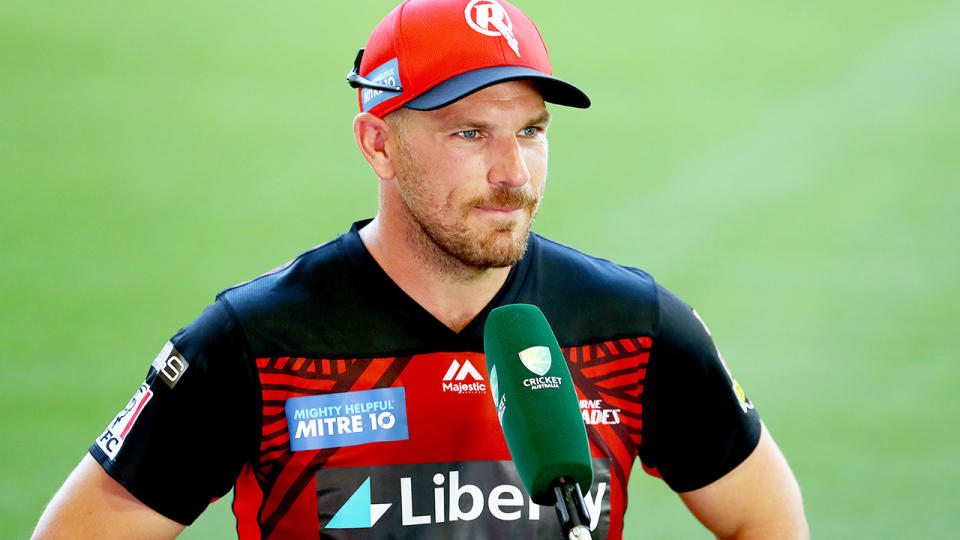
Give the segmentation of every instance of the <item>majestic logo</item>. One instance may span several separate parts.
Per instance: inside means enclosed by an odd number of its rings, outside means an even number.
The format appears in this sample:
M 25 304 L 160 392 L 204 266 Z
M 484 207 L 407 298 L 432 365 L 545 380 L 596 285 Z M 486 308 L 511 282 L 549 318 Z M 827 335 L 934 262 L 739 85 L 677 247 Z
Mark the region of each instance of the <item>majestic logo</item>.
M 124 408 L 108 426 L 101 436 L 97 439 L 96 444 L 111 460 L 115 459 L 126 438 L 140 414 L 153 395 L 153 391 L 144 383 L 139 388 Z
M 516 55 L 520 57 L 518 41 L 514 35 L 512 22 L 503 6 L 495 0 L 472 0 L 467 5 L 464 12 L 466 20 L 472 29 L 487 36 L 502 36 Z
M 462 365 L 458 360 L 454 359 L 448 369 L 443 378 L 442 388 L 444 392 L 454 392 L 458 394 L 482 394 L 486 392 L 487 388 L 483 378 L 477 369 L 473 366 L 469 360 L 465 360 Z M 473 382 L 467 382 L 468 379 Z
M 519 352 L 519 355 L 522 362 L 530 371 L 540 376 L 545 375 L 550 369 L 552 361 L 550 350 L 547 346 L 534 346 Z

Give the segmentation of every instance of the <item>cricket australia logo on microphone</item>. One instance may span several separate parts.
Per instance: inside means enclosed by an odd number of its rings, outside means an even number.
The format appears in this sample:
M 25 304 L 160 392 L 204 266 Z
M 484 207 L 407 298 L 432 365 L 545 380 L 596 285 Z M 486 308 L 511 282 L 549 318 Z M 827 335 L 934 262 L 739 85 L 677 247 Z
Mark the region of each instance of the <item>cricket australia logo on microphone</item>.
M 562 378 L 557 376 L 545 376 L 549 371 L 552 364 L 552 358 L 550 349 L 546 346 L 535 346 L 523 350 L 518 353 L 521 361 L 525 367 L 539 377 L 528 378 L 523 380 L 523 386 L 536 390 L 547 388 L 559 388 L 562 382 Z

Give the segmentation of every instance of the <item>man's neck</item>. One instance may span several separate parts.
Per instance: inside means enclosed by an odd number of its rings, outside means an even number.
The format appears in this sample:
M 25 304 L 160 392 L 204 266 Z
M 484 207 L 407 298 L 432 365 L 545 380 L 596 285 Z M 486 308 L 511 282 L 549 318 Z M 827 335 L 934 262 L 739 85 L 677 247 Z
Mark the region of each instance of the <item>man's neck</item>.
M 483 269 L 472 268 L 452 259 L 447 255 L 435 252 L 425 253 L 423 246 L 410 240 L 410 234 L 397 228 L 383 226 L 379 216 L 359 231 L 361 239 L 369 252 L 391 280 L 423 308 L 454 332 L 461 332 L 493 298 L 504 284 L 510 272 L 510 267 Z

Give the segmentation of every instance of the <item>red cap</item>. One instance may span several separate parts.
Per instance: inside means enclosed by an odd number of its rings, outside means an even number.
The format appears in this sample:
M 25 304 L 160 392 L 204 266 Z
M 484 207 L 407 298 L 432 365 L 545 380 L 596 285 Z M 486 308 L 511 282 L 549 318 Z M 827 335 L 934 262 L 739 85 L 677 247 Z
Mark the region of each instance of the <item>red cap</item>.
M 422 110 L 437 109 L 488 86 L 510 80 L 532 80 L 538 83 L 545 101 L 582 108 L 589 107 L 590 101 L 586 94 L 571 84 L 553 77 L 547 50 L 537 28 L 525 14 L 504 0 L 406 0 L 379 23 L 358 56 L 355 69 L 347 76 L 351 86 L 358 87 L 360 109 L 381 117 L 401 107 Z

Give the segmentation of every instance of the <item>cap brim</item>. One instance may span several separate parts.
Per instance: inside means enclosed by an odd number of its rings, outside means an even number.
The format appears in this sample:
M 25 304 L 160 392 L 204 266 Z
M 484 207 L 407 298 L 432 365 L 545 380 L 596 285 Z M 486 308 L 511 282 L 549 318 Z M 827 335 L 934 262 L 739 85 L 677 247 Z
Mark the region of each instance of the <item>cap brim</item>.
M 545 101 L 561 105 L 579 108 L 588 108 L 591 102 L 588 96 L 581 90 L 567 82 L 527 67 L 519 66 L 494 66 L 470 71 L 453 77 L 433 87 L 410 101 L 406 102 L 403 106 L 415 110 L 431 110 L 441 108 L 482 89 L 499 83 L 517 80 L 531 80 L 536 82 L 540 88 Z

